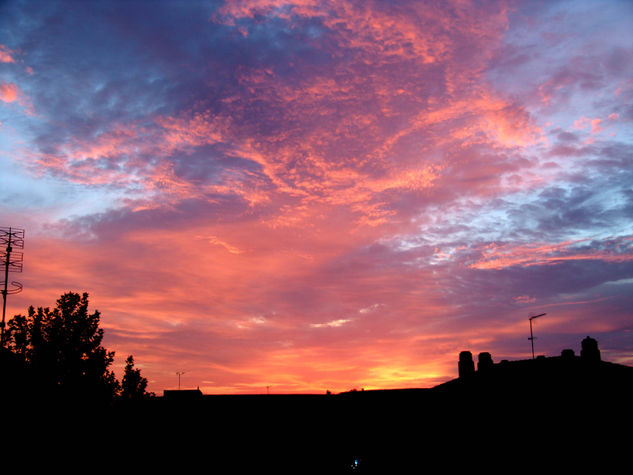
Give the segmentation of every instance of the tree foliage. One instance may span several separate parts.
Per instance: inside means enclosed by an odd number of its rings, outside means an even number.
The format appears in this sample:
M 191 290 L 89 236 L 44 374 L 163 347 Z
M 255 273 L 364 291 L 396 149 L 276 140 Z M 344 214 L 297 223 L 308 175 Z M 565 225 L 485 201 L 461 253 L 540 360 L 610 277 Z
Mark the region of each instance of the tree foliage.
M 7 337 L 8 348 L 21 358 L 43 390 L 53 391 L 65 397 L 71 396 L 93 400 L 111 400 L 120 390 L 120 385 L 110 368 L 114 358 L 114 352 L 106 350 L 102 345 L 104 330 L 99 328 L 100 312 L 88 313 L 88 293 L 80 294 L 69 292 L 62 295 L 57 301 L 54 309 L 39 307 L 36 311 L 31 305 L 26 316 L 17 315 L 8 322 Z
M 139 400 L 152 395 L 146 391 L 147 383 L 148 385 L 147 379 L 141 376 L 140 370 L 134 367 L 134 360 L 131 354 L 126 360 L 126 364 L 121 384 L 121 398 L 124 400 L 129 400 L 134 401 Z

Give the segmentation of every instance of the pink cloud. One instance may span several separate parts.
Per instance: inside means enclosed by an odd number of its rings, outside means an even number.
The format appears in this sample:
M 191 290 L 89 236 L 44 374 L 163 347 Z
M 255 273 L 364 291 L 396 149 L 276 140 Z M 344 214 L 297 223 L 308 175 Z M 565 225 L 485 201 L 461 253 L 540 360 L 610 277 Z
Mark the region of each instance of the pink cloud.
M 528 295 L 523 295 L 519 296 L 513 298 L 514 301 L 521 304 L 528 304 L 535 303 L 537 298 L 531 297 Z
M 588 118 L 583 116 L 578 119 L 574 121 L 574 128 L 575 128 L 580 130 L 590 128 L 591 134 L 595 134 L 602 131 L 601 123 L 602 125 L 602 119 L 598 118 Z
M 501 269 L 514 266 L 529 266 L 552 265 L 567 261 L 586 260 L 597 260 L 609 262 L 625 262 L 633 260 L 633 253 L 629 247 L 605 250 L 599 249 L 586 249 L 579 246 L 583 241 L 568 241 L 556 244 L 496 245 L 494 242 L 479 249 L 480 257 L 468 266 L 477 269 Z M 623 242 L 628 242 L 631 238 L 623 238 Z
M 0 100 L 4 102 L 10 103 L 18 101 L 21 93 L 17 85 L 13 83 L 0 82 Z
M 35 114 L 33 105 L 28 97 L 22 91 L 17 84 L 3 81 L 0 84 L 0 101 L 8 103 L 15 103 L 19 104 L 27 115 L 31 116 Z
M 76 138 L 60 146 L 52 158 L 45 156 L 36 163 L 77 182 L 89 184 L 110 183 L 127 187 L 140 184 L 151 201 L 161 194 L 171 203 L 216 192 L 238 193 L 254 206 L 270 204 L 275 196 L 298 201 L 291 207 L 283 203 L 271 223 L 291 222 L 299 218 L 310 221 L 309 209 L 316 202 L 351 208 L 357 225 L 378 226 L 386 224 L 398 213 L 385 195 L 397 192 L 415 193 L 421 201 L 436 187 L 448 185 L 440 180 L 450 161 L 430 159 L 426 134 L 433 133 L 434 150 L 461 148 L 472 145 L 504 149 L 535 144 L 543 133 L 522 107 L 498 96 L 478 79 L 489 57 L 484 52 L 500 41 L 507 25 L 507 10 L 503 7 L 476 12 L 458 5 L 434 12 L 414 4 L 404 9 L 388 9 L 376 4 L 371 8 L 344 2 L 243 1 L 226 4 L 217 17 L 231 25 L 230 19 L 251 17 L 257 12 L 267 12 L 291 22 L 299 18 L 320 18 L 338 43 L 353 52 L 353 63 L 371 62 L 374 73 L 369 77 L 349 73 L 347 63 L 335 64 L 336 70 L 301 77 L 301 82 L 289 82 L 275 73 L 275 67 L 241 68 L 237 81 L 252 95 L 223 98 L 227 109 L 183 111 L 173 116 L 148 117 L 143 127 L 132 124 L 114 124 L 99 136 Z M 262 179 L 246 173 L 226 173 L 216 176 L 213 184 L 188 183 L 176 174 L 173 156 L 191 153 L 199 147 L 220 144 L 231 154 L 258 164 L 271 186 L 261 186 Z M 439 100 L 423 90 L 421 98 L 407 90 L 408 85 L 393 86 L 410 74 L 416 75 L 435 64 L 442 64 L 441 69 L 429 69 L 428 80 L 446 82 L 446 94 Z M 255 103 L 267 103 L 269 109 L 283 111 L 280 116 L 244 117 Z M 502 170 L 483 163 L 489 193 L 500 183 Z M 400 77 L 390 65 L 395 61 L 411 70 Z M 461 44 L 470 43 L 477 54 L 463 56 Z M 274 132 L 263 134 L 257 129 L 267 123 L 275 123 Z M 340 115 L 340 104 L 364 104 Z M 135 202 L 135 210 L 151 205 Z M 95 169 L 95 160 L 105 165 Z
M 0 44 L 0 63 L 12 63 L 16 62 L 12 55 L 14 51 L 12 51 L 4 45 Z

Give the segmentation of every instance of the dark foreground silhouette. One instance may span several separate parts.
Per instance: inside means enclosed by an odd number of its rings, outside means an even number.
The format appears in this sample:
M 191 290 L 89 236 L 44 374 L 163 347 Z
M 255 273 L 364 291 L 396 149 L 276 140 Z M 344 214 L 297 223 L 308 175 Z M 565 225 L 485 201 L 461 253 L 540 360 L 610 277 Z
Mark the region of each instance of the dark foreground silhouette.
M 470 472 L 483 469 L 486 473 L 559 472 L 593 469 L 607 474 L 630 459 L 633 395 L 633 368 L 601 361 L 598 347 L 586 339 L 580 357 L 566 349 L 560 356 L 494 364 L 489 354 L 481 353 L 477 370 L 469 352 L 463 352 L 458 363 L 460 377 L 434 388 L 352 392 L 339 394 L 299 395 L 211 396 L 195 391 L 170 391 L 163 396 L 140 401 L 121 401 L 113 405 L 96 407 L 88 401 L 43 400 L 36 395 L 4 391 L 13 397 L 3 404 L 5 458 L 23 469 L 43 461 L 49 469 L 59 467 L 84 473 L 128 470 L 218 473 L 380 473 Z M 5 377 L 10 365 L 3 361 Z

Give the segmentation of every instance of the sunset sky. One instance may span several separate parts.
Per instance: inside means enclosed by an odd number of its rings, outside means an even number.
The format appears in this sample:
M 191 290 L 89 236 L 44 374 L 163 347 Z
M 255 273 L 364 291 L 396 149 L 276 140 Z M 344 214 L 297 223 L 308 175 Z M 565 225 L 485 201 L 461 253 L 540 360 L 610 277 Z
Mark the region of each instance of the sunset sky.
M 114 371 L 120 379 L 126 356 L 132 354 L 153 392 L 176 388 L 180 371 L 182 386 L 207 393 L 318 393 L 381 388 L 429 387 L 456 377 L 459 351 L 490 352 L 494 360 L 531 358 L 528 317 L 548 313 L 534 322 L 536 353 L 555 357 L 566 347 L 580 353 L 580 341 L 589 334 L 598 340 L 604 360 L 633 365 L 633 1 L 469 1 L 359 0 L 7 1 L 0 4 L 0 225 L 26 229 L 23 273 L 9 276 L 23 284 L 24 292 L 8 299 L 7 314 L 25 313 L 28 305 L 52 307 L 64 291 L 89 292 L 91 308 L 100 310 L 105 347 L 116 352 Z

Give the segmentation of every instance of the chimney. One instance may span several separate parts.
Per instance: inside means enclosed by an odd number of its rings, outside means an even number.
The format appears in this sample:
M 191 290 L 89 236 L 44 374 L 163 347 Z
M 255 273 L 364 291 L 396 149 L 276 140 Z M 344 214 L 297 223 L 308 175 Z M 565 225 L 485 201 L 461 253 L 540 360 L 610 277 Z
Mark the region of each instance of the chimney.
M 593 339 L 588 336 L 581 341 L 581 357 L 582 361 L 592 363 L 601 361 L 600 349 L 599 351 L 597 340 Z
M 458 369 L 459 373 L 459 378 L 467 378 L 472 376 L 475 372 L 473 359 L 471 351 L 461 351 L 459 357 Z
M 478 356 L 478 372 L 482 373 L 487 373 L 492 370 L 493 366 L 493 361 L 490 352 L 481 352 Z

